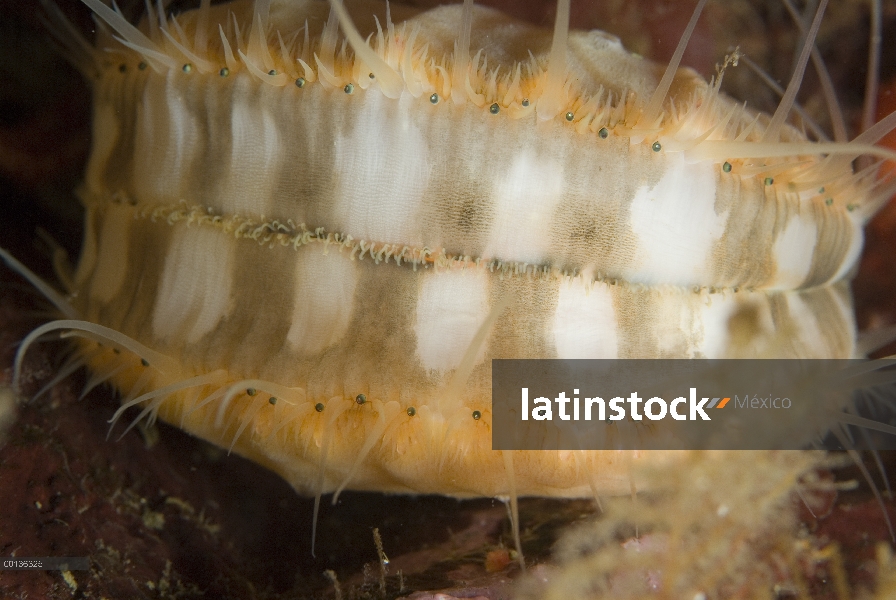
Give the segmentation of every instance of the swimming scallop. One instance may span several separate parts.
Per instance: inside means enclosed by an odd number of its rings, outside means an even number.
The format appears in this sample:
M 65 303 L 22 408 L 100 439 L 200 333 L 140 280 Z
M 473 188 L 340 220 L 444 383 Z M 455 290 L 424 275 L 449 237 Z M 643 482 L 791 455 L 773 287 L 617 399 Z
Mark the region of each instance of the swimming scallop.
M 70 332 L 97 381 L 109 381 L 127 396 L 122 402 L 268 466 L 305 494 L 348 489 L 472 496 L 527 495 L 566 496 L 630 492 L 628 453 L 492 452 L 490 361 L 495 358 L 572 358 L 853 357 L 856 346 L 848 277 L 861 251 L 863 225 L 882 202 L 886 184 L 871 169 L 854 174 L 851 162 L 859 155 L 889 156 L 871 145 L 896 121 L 892 115 L 851 143 L 814 142 L 785 122 L 789 105 L 773 116 L 758 114 L 729 99 L 690 69 L 667 69 L 645 61 L 602 32 L 566 31 L 570 3 L 561 1 L 554 33 L 468 3 L 422 11 L 370 3 L 236 1 L 161 18 L 151 8 L 138 29 L 98 0 L 84 0 L 104 23 L 94 48 L 71 37 L 69 49 L 94 86 L 94 143 L 80 195 L 87 210 L 84 248 L 67 297 L 56 302 L 66 317 L 38 328 L 23 345 L 52 330 Z

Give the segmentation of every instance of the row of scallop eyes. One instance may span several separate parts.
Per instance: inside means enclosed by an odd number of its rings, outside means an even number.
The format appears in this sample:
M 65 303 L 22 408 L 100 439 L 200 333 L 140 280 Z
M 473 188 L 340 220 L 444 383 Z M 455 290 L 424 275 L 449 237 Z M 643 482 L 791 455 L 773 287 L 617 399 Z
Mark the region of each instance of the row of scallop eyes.
M 357 395 L 355 399 L 356 404 L 360 405 L 364 405 L 367 401 L 366 395 L 362 393 Z M 315 404 L 315 411 L 321 414 L 325 409 L 325 405 L 319 402 Z M 410 417 L 416 416 L 416 407 L 408 407 L 406 410 L 406 414 Z M 482 415 L 481 411 L 477 410 L 473 410 L 471 415 L 474 420 L 480 420 Z M 256 396 L 258 392 L 255 388 L 247 388 L 245 393 L 249 396 L 252 397 Z M 278 398 L 274 396 L 269 396 L 269 403 L 272 405 L 276 405 Z M 145 359 L 141 358 L 140 360 L 142 367 L 148 367 L 150 363 Z
M 500 111 L 500 104 L 494 103 L 489 106 L 489 113 L 497 115 Z M 605 140 L 609 135 L 609 130 L 605 127 L 598 130 L 598 136 Z M 429 101 L 433 104 L 438 104 L 440 100 L 440 96 L 436 93 L 432 93 L 429 97 Z M 348 82 L 343 89 L 346 94 L 352 94 L 354 91 L 354 84 Z M 307 82 L 305 78 L 300 77 L 295 80 L 296 87 L 303 88 Z M 220 77 L 228 77 L 230 73 L 229 67 L 222 67 L 219 72 Z M 193 64 L 187 63 L 182 66 L 183 73 L 190 73 L 193 69 Z M 570 122 L 574 121 L 575 115 L 572 111 L 565 112 L 565 119 Z M 655 141 L 652 147 L 655 152 L 661 151 L 661 144 Z M 528 98 L 524 98 L 521 103 L 522 107 L 527 107 L 531 104 Z M 145 61 L 138 64 L 140 70 L 145 70 L 148 65 Z M 127 66 L 123 64 L 119 66 L 119 71 L 123 73 L 127 70 Z M 267 74 L 271 76 L 278 75 L 277 71 L 272 69 Z M 375 76 L 371 72 L 369 76 L 372 80 Z
M 355 399 L 356 404 L 363 405 L 367 402 L 366 394 L 358 394 Z M 321 414 L 325 409 L 325 405 L 319 402 L 315 404 L 315 411 Z M 406 414 L 410 417 L 416 416 L 416 407 L 408 407 L 406 410 Z M 472 418 L 477 421 L 481 419 L 482 413 L 478 410 L 474 410 L 472 413 Z M 253 396 L 257 395 L 257 390 L 253 388 L 247 388 L 246 393 L 249 396 Z M 271 396 L 269 400 L 270 405 L 275 405 L 278 401 L 277 397 Z
M 598 131 L 598 136 L 602 139 L 608 139 L 610 131 L 605 126 Z M 492 103 L 489 108 L 489 113 L 496 115 L 501 111 L 498 103 Z M 439 103 L 441 97 L 436 93 L 432 93 L 428 99 L 434 105 Z M 722 164 L 722 171 L 729 174 L 732 170 L 732 164 L 727 161 Z M 354 90 L 354 84 L 348 82 L 343 89 L 346 94 L 352 94 Z M 300 77 L 295 80 L 296 87 L 303 88 L 307 82 L 305 78 Z M 220 77 L 228 77 L 230 73 L 229 67 L 222 67 L 219 72 Z M 650 146 L 654 152 L 659 152 L 662 148 L 660 142 L 656 141 Z M 187 63 L 181 68 L 184 73 L 191 73 L 194 65 Z M 564 118 L 571 123 L 576 116 L 572 111 L 567 111 Z M 773 177 L 766 177 L 763 182 L 767 186 L 773 185 L 774 181 Z M 531 104 L 528 98 L 524 98 L 521 103 L 522 107 L 527 107 Z M 148 66 L 146 62 L 140 62 L 138 66 L 140 70 L 145 70 Z M 833 198 L 825 198 L 825 204 L 830 207 L 833 203 Z M 121 64 L 118 70 L 123 73 L 128 69 L 125 64 Z M 856 209 L 856 205 L 850 204 L 846 207 L 850 212 Z M 277 76 L 277 71 L 272 69 L 267 73 L 271 76 Z M 819 188 L 819 194 L 824 194 L 824 188 Z M 374 74 L 370 73 L 369 78 L 374 79 Z

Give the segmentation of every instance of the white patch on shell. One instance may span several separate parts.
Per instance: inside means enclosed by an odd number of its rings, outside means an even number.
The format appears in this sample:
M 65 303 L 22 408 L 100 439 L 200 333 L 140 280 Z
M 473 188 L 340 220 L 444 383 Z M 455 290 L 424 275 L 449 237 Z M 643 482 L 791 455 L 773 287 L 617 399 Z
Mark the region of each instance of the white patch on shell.
M 787 294 L 787 306 L 795 329 L 793 336 L 806 348 L 818 353 L 814 356 L 810 356 L 807 358 L 828 358 L 835 349 L 829 348 L 827 341 L 821 330 L 816 314 L 806 302 L 796 293 Z
M 702 309 L 696 314 L 696 321 L 702 323 L 703 336 L 701 341 L 697 344 L 696 353 L 710 359 L 725 358 L 731 339 L 729 323 L 731 318 L 742 305 L 734 295 L 713 295 L 708 302 L 702 303 Z
M 576 278 L 568 284 L 561 284 L 552 329 L 558 359 L 618 359 L 617 317 L 614 307 L 614 299 L 608 286 L 600 283 L 595 283 L 589 291 L 581 278 Z
M 117 297 L 128 273 L 129 244 L 131 232 L 131 226 L 134 222 L 134 216 L 127 210 L 113 210 L 107 211 L 101 227 L 99 246 L 103 251 L 98 253 L 96 265 L 92 275 L 89 292 L 91 300 L 101 303 L 110 303 Z
M 183 89 L 176 80 L 181 73 L 172 70 L 165 85 L 147 85 L 137 109 L 136 133 L 134 143 L 134 176 L 132 189 L 138 194 L 141 203 L 164 203 L 182 197 L 183 171 L 192 168 L 195 150 L 204 148 L 204 144 L 198 136 L 199 128 Z
M 814 222 L 799 215 L 793 215 L 787 223 L 785 227 L 776 240 L 773 249 L 777 269 L 775 276 L 774 287 L 780 289 L 791 289 L 799 287 L 805 279 L 812 265 L 811 257 L 814 253 L 817 240 L 817 228 Z
M 339 342 L 347 332 L 352 316 L 358 279 L 356 263 L 345 255 L 332 249 L 324 255 L 323 249 L 313 246 L 305 246 L 296 255 L 293 306 L 290 327 L 287 336 L 287 342 L 297 352 L 306 356 L 316 354 Z
M 185 335 L 185 342 L 192 344 L 214 329 L 232 308 L 233 279 L 236 247 L 231 236 L 225 234 L 214 228 L 179 227 L 175 230 L 166 256 L 153 314 L 152 325 L 154 336 L 161 339 L 182 339 Z
M 851 222 L 853 227 L 853 231 L 850 237 L 850 245 L 846 253 L 838 271 L 829 281 L 833 282 L 838 281 L 846 276 L 856 265 L 861 254 L 864 242 L 864 232 L 862 220 L 856 216 L 851 218 Z
M 220 203 L 225 214 L 273 215 L 276 192 L 277 179 L 283 168 L 281 164 L 285 152 L 275 119 L 262 103 L 235 102 L 231 107 L 230 125 L 231 141 L 230 164 L 219 169 L 225 180 L 219 188 Z M 246 94 L 249 98 L 250 82 L 244 78 L 236 83 L 246 87 Z
M 632 282 L 653 285 L 659 284 L 690 285 L 705 278 L 711 267 L 711 252 L 714 244 L 723 235 L 728 213 L 718 214 L 715 209 L 716 175 L 717 167 L 709 162 L 686 163 L 681 153 L 666 154 L 668 164 L 666 172 L 654 187 L 642 186 L 636 192 L 630 208 L 630 225 L 639 245 L 635 261 L 624 277 Z
M 446 371 L 456 368 L 463 359 L 480 326 L 489 313 L 488 297 L 489 278 L 486 272 L 478 270 L 447 270 L 430 273 L 423 277 L 417 303 L 414 330 L 417 341 L 417 355 L 424 367 L 431 370 Z M 486 344 L 477 353 L 476 363 L 482 358 Z
M 494 217 L 484 257 L 531 264 L 540 264 L 546 262 L 551 244 L 551 220 L 556 207 L 562 198 L 564 183 L 564 166 L 553 158 L 540 157 L 527 148 L 515 156 L 510 167 L 502 178 L 497 181 L 493 191 Z
M 407 92 L 396 102 L 383 96 L 376 88 L 365 91 L 353 128 L 348 135 L 337 135 L 335 142 L 337 197 L 333 213 L 342 217 L 343 231 L 358 239 L 380 242 L 421 245 L 419 215 L 432 170 L 425 135 L 409 117 L 412 112 L 408 103 L 415 100 Z

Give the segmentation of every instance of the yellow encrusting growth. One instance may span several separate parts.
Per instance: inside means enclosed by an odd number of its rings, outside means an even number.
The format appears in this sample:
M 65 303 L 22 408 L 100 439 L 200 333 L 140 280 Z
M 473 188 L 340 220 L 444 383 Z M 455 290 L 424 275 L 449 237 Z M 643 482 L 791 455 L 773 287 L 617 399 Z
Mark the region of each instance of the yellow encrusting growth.
M 572 529 L 562 537 L 555 548 L 556 565 L 547 566 L 537 577 L 526 577 L 517 585 L 519 599 L 562 600 L 573 597 L 580 600 L 662 598 L 688 598 L 771 599 L 783 596 L 807 599 L 816 597 L 807 582 L 815 568 L 826 568 L 839 598 L 889 598 L 893 588 L 893 562 L 887 544 L 881 544 L 878 556 L 880 577 L 875 594 L 866 589 L 854 589 L 852 595 L 838 547 L 799 529 L 798 508 L 804 501 L 811 511 L 833 490 L 833 483 L 820 478 L 816 469 L 833 462 L 821 452 L 736 452 L 690 456 L 670 471 L 643 466 L 656 491 L 639 495 L 635 501 L 624 497 L 604 502 L 605 510 L 593 520 Z

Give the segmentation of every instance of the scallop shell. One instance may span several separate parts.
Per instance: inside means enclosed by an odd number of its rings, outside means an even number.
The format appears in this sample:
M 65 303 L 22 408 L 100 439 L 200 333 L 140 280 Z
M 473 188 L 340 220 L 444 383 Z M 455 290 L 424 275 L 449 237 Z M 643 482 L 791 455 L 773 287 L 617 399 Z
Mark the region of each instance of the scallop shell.
M 861 154 L 887 156 L 868 135 L 849 143 L 815 143 L 779 116 L 758 115 L 733 102 L 689 69 L 664 69 L 627 52 L 617 41 L 599 32 L 564 32 L 562 11 L 555 33 L 510 20 L 491 9 L 449 6 L 418 13 L 317 2 L 233 2 L 160 20 L 151 14 L 138 29 L 97 0 L 85 0 L 109 26 L 94 49 L 74 44 L 83 70 L 94 75 L 94 144 L 81 195 L 87 211 L 85 244 L 65 318 L 40 327 L 25 343 L 55 329 L 73 332 L 91 369 L 126 393 L 121 412 L 132 405 L 268 466 L 306 494 L 349 489 L 473 496 L 628 493 L 631 455 L 619 453 L 492 452 L 489 363 L 496 358 L 852 357 L 855 335 L 847 278 L 861 250 L 862 226 L 880 204 L 886 184 L 869 171 L 854 174 L 850 163 Z

